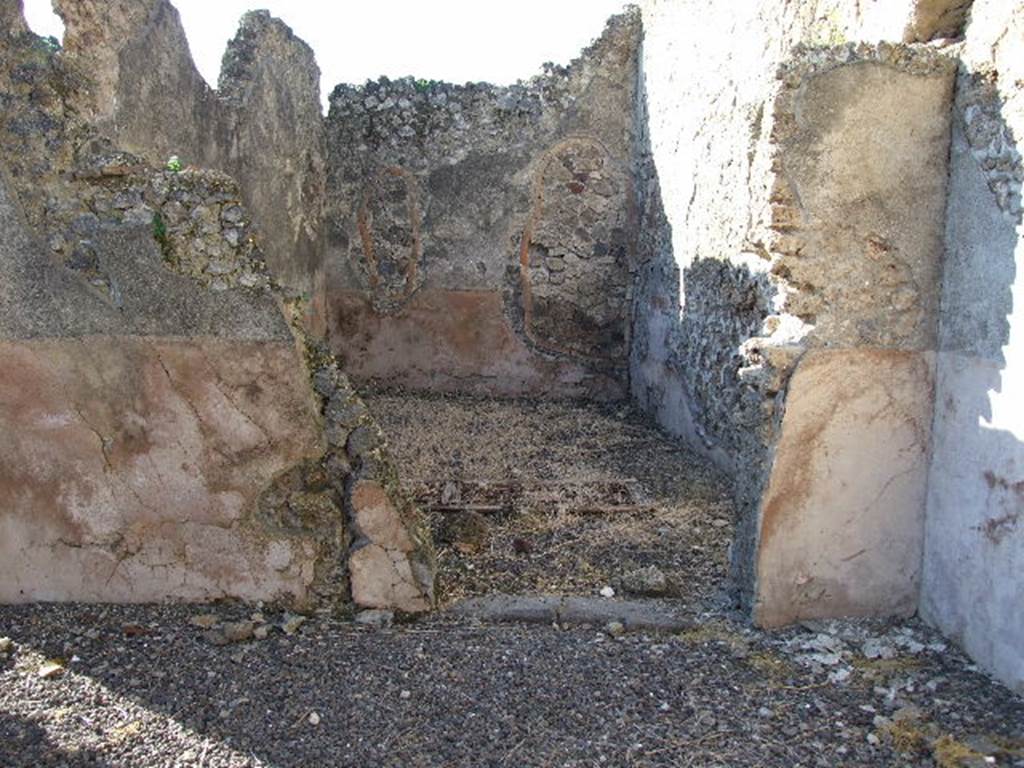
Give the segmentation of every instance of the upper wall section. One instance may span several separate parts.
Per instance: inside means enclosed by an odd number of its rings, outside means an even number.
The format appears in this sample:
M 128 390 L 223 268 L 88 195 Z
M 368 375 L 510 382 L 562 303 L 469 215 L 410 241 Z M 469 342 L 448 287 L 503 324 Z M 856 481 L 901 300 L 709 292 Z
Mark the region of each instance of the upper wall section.
M 862 346 L 914 350 L 935 349 L 945 198 L 953 61 L 927 50 L 882 45 L 871 48 L 798 53 L 796 60 L 780 69 L 782 87 L 775 101 L 772 128 L 773 155 L 767 245 L 772 275 L 778 278 L 777 308 L 807 326 L 802 342 L 809 346 L 851 347 Z M 787 322 L 783 317 L 769 320 L 769 327 Z
M 244 14 L 237 34 L 225 52 L 217 91 L 219 111 L 212 155 L 207 163 L 230 172 L 246 191 L 246 199 L 258 222 L 273 275 L 281 282 L 312 297 L 323 278 L 319 242 L 323 219 L 325 164 L 324 132 L 319 89 L 320 73 L 312 50 L 283 23 L 262 10 Z M 315 309 L 310 319 L 315 330 L 323 330 Z
M 143 154 L 155 164 L 165 162 L 171 154 L 181 155 L 183 162 L 202 163 L 215 99 L 192 62 L 186 37 L 175 8 L 164 0 L 117 0 L 98 2 L 94 0 L 58 0 L 53 6 L 65 24 L 64 55 L 90 83 L 82 92 L 78 107 L 91 122 L 126 148 Z
M 687 0 L 646 0 L 640 3 L 644 22 L 641 100 L 648 132 L 640 158 L 643 228 L 631 364 L 632 395 L 670 431 L 684 437 L 727 467 L 735 465 L 732 436 L 758 418 L 735 383 L 741 366 L 740 343 L 760 333 L 762 320 L 773 312 L 774 292 L 765 278 L 767 238 L 757 224 L 767 216 L 771 203 L 773 104 L 779 86 L 778 69 L 798 45 L 829 47 L 852 41 L 914 41 L 961 33 L 947 21 L 963 17 L 963 0 L 819 0 L 734 3 Z M 846 293 L 855 290 L 853 276 L 829 289 Z M 722 410 L 708 400 L 724 400 Z M 738 423 L 727 414 L 744 414 Z M 712 324 L 715 341 L 706 338 Z
M 173 154 L 185 162 L 220 168 L 238 179 L 262 241 L 268 269 L 279 282 L 308 298 L 308 325 L 347 357 L 352 375 L 425 388 L 617 398 L 625 394 L 637 228 L 633 177 L 634 115 L 639 18 L 633 13 L 614 20 L 600 40 L 570 65 L 510 88 L 403 81 L 337 87 L 327 121 L 320 116 L 317 69 L 310 49 L 264 12 L 248 13 L 226 54 L 217 92 L 205 87 L 192 62 L 177 13 L 167 0 L 57 0 L 66 28 L 64 59 L 89 83 L 75 106 L 119 144 L 160 164 Z
M 220 169 L 237 178 L 264 240 L 267 262 L 277 280 L 302 294 L 312 294 L 318 278 L 317 241 L 321 224 L 324 174 L 323 129 L 319 98 L 319 73 L 311 50 L 291 33 L 287 26 L 263 12 L 247 13 L 226 53 L 218 92 L 210 89 L 195 69 L 177 10 L 166 0 L 116 0 L 107 3 L 88 0 L 56 0 L 54 6 L 66 24 L 63 57 L 89 85 L 77 91 L 75 109 L 119 145 L 160 166 L 175 154 L 183 163 Z
M 353 375 L 417 387 L 519 394 L 619 396 L 624 392 L 637 227 L 632 168 L 636 71 L 640 26 L 637 14 L 614 17 L 602 37 L 566 68 L 555 67 L 527 82 L 504 88 L 482 84 L 452 85 L 408 79 L 335 88 L 328 120 L 327 291 L 330 343 L 345 356 Z

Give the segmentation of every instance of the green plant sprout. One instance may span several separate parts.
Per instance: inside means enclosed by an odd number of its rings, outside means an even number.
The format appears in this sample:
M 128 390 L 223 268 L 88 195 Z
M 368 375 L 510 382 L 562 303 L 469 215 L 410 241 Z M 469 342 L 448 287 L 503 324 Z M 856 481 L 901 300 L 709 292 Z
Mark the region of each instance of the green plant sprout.
M 160 248 L 166 262 L 172 262 L 172 253 L 170 240 L 166 224 L 160 212 L 155 212 L 152 223 L 153 231 L 153 236 Z

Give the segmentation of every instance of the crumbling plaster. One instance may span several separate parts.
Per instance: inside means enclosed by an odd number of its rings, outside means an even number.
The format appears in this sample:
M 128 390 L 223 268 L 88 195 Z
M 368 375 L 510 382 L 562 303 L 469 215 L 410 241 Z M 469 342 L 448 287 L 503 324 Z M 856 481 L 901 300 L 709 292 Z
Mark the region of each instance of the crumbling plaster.
M 351 604 L 416 612 L 432 607 L 434 566 L 430 541 L 415 509 L 401 494 L 379 429 L 331 355 L 302 326 L 303 306 L 267 272 L 259 233 L 232 178 L 217 170 L 157 168 L 119 147 L 80 111 L 93 81 L 41 39 L 24 32 L 0 38 L 0 272 L 0 425 L 8 438 L 0 452 L 0 599 L 142 600 L 239 598 L 280 602 L 295 608 L 343 609 Z M 380 498 L 368 513 L 356 488 L 375 482 Z M 366 568 L 359 553 L 372 545 L 388 560 Z M 383 528 L 367 522 L 386 513 L 391 524 Z
M 72 269 L 54 266 L 25 225 L 5 182 L 0 188 L 5 282 L 0 295 L 0 355 L 2 359 L 0 424 L 7 438 L 0 459 L 0 518 L 4 600 L 75 599 L 156 600 L 170 595 L 192 599 L 232 596 L 302 603 L 314 578 L 307 566 L 315 561 L 315 536 L 309 536 L 309 549 L 287 535 L 247 528 L 246 516 L 261 488 L 287 466 L 322 451 L 316 409 L 290 331 L 270 297 L 252 299 L 233 293 L 217 297 L 194 290 L 190 280 L 164 271 L 158 246 L 144 226 L 120 231 L 110 228 L 93 238 L 101 270 L 122 299 L 118 308 L 107 290 L 89 284 Z

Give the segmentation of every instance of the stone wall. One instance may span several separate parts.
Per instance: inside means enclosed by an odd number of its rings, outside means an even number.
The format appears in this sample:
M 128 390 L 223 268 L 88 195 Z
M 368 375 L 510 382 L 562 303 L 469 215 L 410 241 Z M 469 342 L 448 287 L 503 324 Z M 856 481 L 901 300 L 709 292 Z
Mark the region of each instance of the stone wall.
M 560 396 L 620 397 L 624 394 L 637 226 L 632 168 L 638 17 L 630 14 L 612 19 L 603 36 L 568 67 L 551 67 L 542 75 L 507 88 L 474 83 L 461 86 L 407 79 L 335 88 L 328 119 L 327 263 L 328 338 L 354 376 L 420 388 Z
M 0 191 L 4 285 L 0 300 L 1 422 L 6 439 L 0 457 L 1 600 L 157 600 L 169 596 L 202 600 L 229 596 L 303 603 L 312 583 L 318 535 L 251 526 L 247 514 L 264 486 L 291 464 L 322 453 L 318 415 L 290 331 L 269 295 L 248 296 L 235 289 L 217 295 L 196 290 L 191 280 L 166 270 L 149 224 L 99 222 L 68 261 L 55 261 L 28 228 L 7 178 Z
M 244 14 L 236 36 L 228 43 L 216 92 L 219 106 L 212 152 L 204 158 L 204 165 L 229 172 L 246 192 L 246 201 L 263 236 L 270 268 L 279 282 L 310 298 L 309 327 L 318 334 L 323 332 L 322 289 L 324 277 L 320 245 L 325 197 L 325 144 L 319 81 L 321 76 L 312 50 L 283 23 L 263 10 Z
M 634 395 L 661 423 L 735 472 L 742 512 L 732 571 L 764 624 L 823 614 L 920 611 L 1011 686 L 1021 687 L 1022 595 L 1019 583 L 1021 484 L 1020 360 L 1014 343 L 1020 283 L 1021 98 L 1022 18 L 1012 2 L 817 3 L 701 6 L 653 0 L 643 4 L 645 24 L 641 110 L 650 122 L 638 152 L 642 222 L 631 381 Z M 850 61 L 824 77 L 801 75 L 805 55 L 770 77 L 800 42 L 826 46 L 852 39 L 918 42 L 965 37 L 967 42 L 943 43 L 948 54 L 962 58 L 953 113 L 949 179 L 944 178 L 945 85 L 927 74 L 929 55 L 884 45 L 873 49 L 875 63 Z M 786 138 L 817 124 L 816 139 L 802 147 Z M 705 78 L 680 77 L 684 62 L 701 60 Z M 789 88 L 802 107 L 779 110 Z M 854 95 L 862 96 L 840 105 L 829 93 Z M 948 180 L 948 209 L 937 217 Z
M 177 155 L 183 164 L 219 169 L 238 179 L 247 205 L 264 237 L 267 263 L 280 283 L 312 299 L 322 278 L 318 260 L 318 241 L 322 218 L 324 170 L 323 126 L 319 95 L 319 73 L 312 51 L 281 22 L 263 11 L 243 15 L 238 33 L 227 47 L 217 91 L 210 89 L 195 68 L 177 12 L 168 0 L 118 0 L 100 3 L 90 0 L 58 0 L 54 5 L 66 25 L 63 59 L 86 83 L 75 91 L 74 109 L 119 145 L 158 166 Z M 309 323 L 317 329 L 319 304 L 311 301 Z
M 1024 588 L 1020 575 L 1024 558 L 1024 233 L 1021 211 L 1021 139 L 1024 129 L 1024 10 L 1018 2 L 975 0 L 963 50 L 955 104 L 945 263 L 942 289 L 932 463 L 929 484 L 921 607 L 922 615 L 960 643 L 979 662 L 1017 690 L 1024 690 Z
M 733 415 L 741 398 L 733 383 L 740 364 L 736 350 L 743 339 L 756 334 L 768 309 L 753 281 L 762 280 L 747 269 L 730 267 L 751 247 L 745 243 L 753 218 L 767 203 L 768 151 L 764 123 L 774 85 L 773 71 L 814 19 L 796 3 L 702 4 L 662 0 L 641 3 L 644 27 L 640 105 L 647 131 L 638 153 L 643 225 L 631 361 L 632 396 L 666 428 L 712 456 L 727 469 L 735 468 L 734 449 L 720 445 L 726 432 L 739 438 L 742 428 Z M 704 304 L 718 305 L 717 319 L 698 329 L 685 319 L 689 314 L 701 325 Z M 696 399 L 701 388 L 719 392 L 721 407 Z M 721 283 L 721 290 L 707 290 L 700 299 L 689 282 Z M 699 62 L 703 77 L 690 77 L 692 62 Z M 696 265 L 704 257 L 718 259 L 714 264 Z M 712 344 L 706 333 L 715 333 L 722 341 Z
M 737 372 L 746 364 L 739 354 L 740 341 L 760 333 L 762 320 L 771 313 L 776 291 L 767 279 L 766 234 L 760 222 L 767 217 L 772 193 L 772 155 L 773 103 L 780 84 L 775 74 L 797 45 L 828 46 L 850 41 L 915 40 L 959 32 L 943 21 L 962 17 L 964 2 L 896 0 L 697 4 L 688 0 L 651 0 L 641 3 L 644 33 L 639 111 L 646 131 L 637 150 L 642 227 L 631 362 L 632 395 L 669 431 L 682 436 L 728 468 L 735 467 L 737 434 L 747 428 L 750 418 Z M 706 302 L 719 305 L 715 321 L 705 322 Z M 706 258 L 733 265 L 697 264 Z M 796 325 L 791 332 L 797 337 L 805 331 Z M 690 76 L 696 66 L 701 77 Z
M 690 4 L 653 2 L 645 6 L 643 110 L 649 115 L 649 136 L 640 153 L 642 232 L 631 380 L 634 395 L 660 422 L 736 474 L 740 519 L 733 555 L 733 578 L 764 625 L 815 615 L 912 611 L 916 603 L 931 376 L 925 353 L 934 348 L 952 64 L 930 52 L 886 44 L 801 48 L 799 42 L 833 43 L 868 29 L 898 39 L 907 33 L 914 8 L 904 3 L 902 11 L 831 3 L 738 8 L 713 5 L 690 18 Z M 874 442 L 901 445 L 900 461 L 889 460 L 876 477 L 851 474 Z M 679 81 L 675 62 L 702 56 L 712 76 Z M 832 552 L 830 547 L 850 537 L 841 527 L 872 531 L 861 552 Z M 883 367 L 904 385 L 872 395 L 866 386 Z M 824 491 L 831 485 L 855 487 L 871 500 L 870 515 L 858 512 L 858 498 Z M 839 391 L 846 382 L 858 382 L 861 395 L 847 398 Z M 866 426 L 872 400 L 887 415 Z M 801 467 L 800 494 L 787 476 Z M 880 542 L 903 548 L 892 556 Z
M 745 341 L 742 351 L 751 363 L 738 372 L 741 383 L 763 393 L 764 430 L 767 483 L 757 522 L 754 585 L 755 620 L 766 626 L 809 617 L 913 613 L 917 605 L 932 391 L 932 368 L 942 247 L 953 62 L 930 51 L 882 44 L 802 52 L 780 70 L 781 86 L 772 113 L 773 170 L 768 221 L 767 256 L 775 283 L 776 313 L 766 317 L 761 336 Z M 802 325 L 800 357 L 791 328 Z M 785 389 L 779 387 L 795 361 L 793 377 Z M 740 558 L 745 542 L 735 548 Z
M 363 606 L 424 610 L 433 602 L 433 564 L 430 543 L 413 507 L 400 496 L 380 432 L 332 358 L 300 329 L 294 308 L 266 272 L 261 246 L 235 180 L 217 171 L 157 169 L 100 135 L 78 109 L 91 82 L 40 38 L 26 32 L 0 38 L 0 308 L 0 426 L 8 438 L 0 449 L 0 600 L 144 600 L 237 598 L 281 601 L 297 608 Z M 4 13 L 21 12 L 7 2 Z

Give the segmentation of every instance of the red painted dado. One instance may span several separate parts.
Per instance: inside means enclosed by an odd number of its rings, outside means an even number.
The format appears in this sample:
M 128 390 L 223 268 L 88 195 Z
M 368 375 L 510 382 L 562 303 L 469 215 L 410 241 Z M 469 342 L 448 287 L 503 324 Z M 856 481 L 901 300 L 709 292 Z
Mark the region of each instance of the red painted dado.
M 494 291 L 421 290 L 414 294 L 398 313 L 384 315 L 375 311 L 368 296 L 358 291 L 337 291 L 327 298 L 330 306 L 329 339 L 333 350 L 345 360 L 346 372 L 356 380 L 396 384 L 437 391 L 464 391 L 510 395 L 546 394 L 564 397 L 590 396 L 599 399 L 616 399 L 624 396 L 624 385 L 616 376 L 598 373 L 576 361 L 538 353 L 511 329 L 502 294 Z
M 309 545 L 248 524 L 255 499 L 278 472 L 323 450 L 314 402 L 291 342 L 110 337 L 0 342 L 0 431 L 9 437 L 0 446 L 0 601 L 66 600 L 151 601 L 168 598 L 207 599 L 230 596 L 252 599 L 302 599 L 313 576 Z

